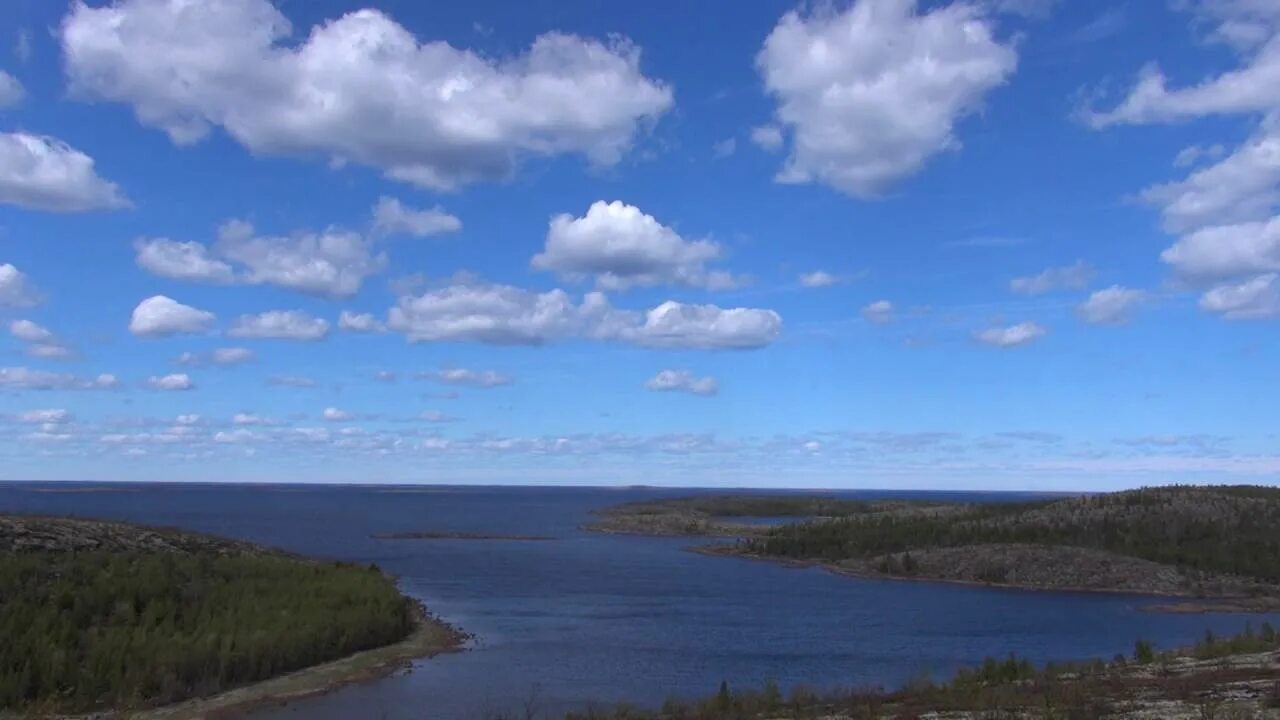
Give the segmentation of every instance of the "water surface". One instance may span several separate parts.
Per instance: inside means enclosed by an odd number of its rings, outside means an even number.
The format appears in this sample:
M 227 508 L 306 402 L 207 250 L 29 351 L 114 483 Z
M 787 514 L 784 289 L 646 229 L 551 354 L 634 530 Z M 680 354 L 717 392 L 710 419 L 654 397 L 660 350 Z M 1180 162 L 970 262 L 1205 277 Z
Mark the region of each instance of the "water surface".
M 1087 658 L 1131 651 L 1134 638 L 1148 638 L 1165 647 L 1189 643 L 1209 628 L 1220 634 L 1237 632 L 1257 616 L 1151 614 L 1137 609 L 1148 599 L 1134 596 L 1032 592 L 927 583 L 863 580 L 739 559 L 708 557 L 682 551 L 688 540 L 590 534 L 579 529 L 592 510 L 625 501 L 676 496 L 689 492 L 647 489 L 442 487 L 403 489 L 341 486 L 128 485 L 129 492 L 39 492 L 70 485 L 0 484 L 0 510 L 90 516 L 175 526 L 259 542 L 306 554 L 379 564 L 441 616 L 478 636 L 471 651 L 418 662 L 409 673 L 256 713 L 253 720 L 380 718 L 389 720 L 476 719 L 518 708 L 531 699 L 548 715 L 595 701 L 656 705 L 667 695 L 705 696 L 726 679 L 733 686 L 759 685 L 771 678 L 783 685 L 840 686 L 895 685 L 922 671 L 941 678 L 986 656 L 1016 653 L 1038 661 Z M 370 533 L 448 531 L 555 536 L 554 541 L 458 540 L 375 540 Z M 842 496 L 1005 501 L 1030 499 L 1026 494 L 842 492 Z

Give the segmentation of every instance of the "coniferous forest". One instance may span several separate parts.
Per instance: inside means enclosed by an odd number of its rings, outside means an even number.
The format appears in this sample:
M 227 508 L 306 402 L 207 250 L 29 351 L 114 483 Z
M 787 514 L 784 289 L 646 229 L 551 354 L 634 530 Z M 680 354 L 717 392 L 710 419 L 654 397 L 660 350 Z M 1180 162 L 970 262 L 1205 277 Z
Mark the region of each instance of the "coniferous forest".
M 97 709 L 151 706 L 208 694 L 400 640 L 413 630 L 417 609 L 377 567 L 314 562 L 271 552 L 157 551 L 144 549 L 4 551 L 0 548 L 0 683 L 0 708 L 28 712 L 80 712 Z

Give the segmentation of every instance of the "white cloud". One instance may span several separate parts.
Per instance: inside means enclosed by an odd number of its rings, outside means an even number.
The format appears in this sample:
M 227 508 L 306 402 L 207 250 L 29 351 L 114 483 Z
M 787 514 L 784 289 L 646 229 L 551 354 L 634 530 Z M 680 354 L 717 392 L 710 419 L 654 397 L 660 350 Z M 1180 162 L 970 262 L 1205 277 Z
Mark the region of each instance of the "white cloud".
M 1210 115 L 1266 113 L 1280 106 L 1280 9 L 1273 2 L 1245 0 L 1213 0 L 1215 1 L 1182 4 L 1197 11 L 1201 22 L 1217 23 L 1209 39 L 1229 44 L 1240 56 L 1241 66 L 1182 88 L 1170 89 L 1168 79 L 1154 62 L 1144 67 L 1126 97 L 1112 109 L 1102 111 L 1087 109 L 1081 115 L 1092 127 L 1099 128 L 1121 124 L 1139 124 L 1173 122 Z
M 445 423 L 456 422 L 460 419 L 443 412 L 435 410 L 427 410 L 420 413 L 418 418 L 424 421 L 434 423 Z
M 644 384 L 646 388 L 656 391 L 679 391 L 702 396 L 712 396 L 718 392 L 718 383 L 714 377 L 697 377 L 687 370 L 664 369 Z
M 563 213 L 551 219 L 543 252 L 533 257 L 531 265 L 537 269 L 554 271 L 571 281 L 593 276 L 601 289 L 613 289 L 670 284 L 717 289 L 732 287 L 740 282 L 727 272 L 706 270 L 705 263 L 720 258 L 720 247 L 709 239 L 687 240 L 638 208 L 618 201 L 610 202 L 596 201 L 582 218 Z
M 318 384 L 313 379 L 299 376 L 273 376 L 267 381 L 272 385 L 287 387 L 310 388 L 314 387 Z
M 184 373 L 174 373 L 161 376 L 153 376 L 147 379 L 147 385 L 153 389 L 167 391 L 182 391 L 194 389 L 194 384 L 190 377 Z
M 216 243 L 211 248 L 200 243 L 176 241 L 165 238 L 142 238 L 135 242 L 136 262 L 142 268 L 162 277 L 190 281 L 219 283 L 267 284 L 311 294 L 332 297 L 347 297 L 357 293 L 366 278 L 383 270 L 388 263 L 385 254 L 374 251 L 373 241 L 357 233 L 331 228 L 318 232 L 299 232 L 286 237 L 258 236 L 250 223 L 231 219 L 220 226 Z
M 514 381 L 511 376 L 491 370 L 479 371 L 463 368 L 446 368 L 441 370 L 419 373 L 415 377 L 434 380 L 442 383 L 454 385 L 465 385 L 489 388 L 509 384 Z
M 1252 274 L 1280 271 L 1280 216 L 1264 221 L 1206 227 L 1182 237 L 1173 245 L 1162 252 L 1161 259 L 1172 267 L 1179 276 L 1193 280 L 1225 279 Z
M 66 359 L 74 357 L 75 353 L 69 348 L 63 345 L 55 343 L 37 343 L 28 346 L 25 351 L 28 356 L 43 359 Z
M 732 156 L 736 151 L 737 147 L 737 143 L 736 139 L 731 137 L 717 142 L 712 146 L 713 155 L 718 158 L 726 158 Z
M 914 0 L 859 0 L 840 13 L 824 5 L 807 15 L 792 10 L 781 18 L 756 58 L 766 89 L 777 100 L 776 119 L 791 135 L 790 153 L 776 180 L 788 183 L 822 182 L 850 194 L 863 197 L 876 196 L 895 183 L 919 171 L 933 154 L 960 146 L 953 132 L 958 120 L 979 110 L 986 94 L 1006 81 L 1018 64 L 1013 46 L 995 40 L 993 24 L 978 5 L 959 1 L 920 13 Z
M 781 332 L 782 318 L 772 310 L 742 308 L 725 309 L 714 305 L 696 305 L 667 301 L 647 312 L 640 326 L 623 325 L 615 330 L 605 328 L 604 337 L 612 337 L 644 346 L 699 349 L 756 349 L 772 343 Z
M 974 338 L 983 343 L 1000 347 L 1015 347 L 1029 343 L 1046 334 L 1046 329 L 1032 322 L 1024 322 L 1008 327 L 993 327 L 975 333 Z
M 1172 164 L 1176 167 L 1188 167 L 1194 165 L 1203 159 L 1215 159 L 1222 156 L 1225 152 L 1225 147 L 1221 144 L 1215 144 L 1210 146 L 1194 145 L 1186 147 L 1175 156 Z
M 47 329 L 29 320 L 19 319 L 11 322 L 9 326 L 10 334 L 19 340 L 30 343 L 49 343 L 56 340 L 55 335 Z
M 32 52 L 31 35 L 27 29 L 23 28 L 17 32 L 13 50 L 15 56 L 21 63 L 25 64 L 30 60 Z
M 781 129 L 775 125 L 764 125 L 755 127 L 751 131 L 751 139 L 754 144 L 767 151 L 772 152 L 781 149 L 784 143 L 784 137 Z
M 19 415 L 19 420 L 24 423 L 41 424 L 63 424 L 71 422 L 73 418 L 72 413 L 65 409 L 38 409 L 24 412 Z
M 391 383 L 396 381 L 397 377 L 396 373 L 392 371 L 384 370 L 383 371 L 379 371 L 374 374 L 374 379 L 380 382 L 384 382 Z
M 801 274 L 799 280 L 802 286 L 811 288 L 826 287 L 838 284 L 842 282 L 842 278 L 825 271 L 820 270 Z
M 1132 309 L 1147 297 L 1142 291 L 1114 285 L 1094 292 L 1083 302 L 1075 308 L 1080 317 L 1088 322 L 1096 324 L 1122 324 L 1128 322 Z
M 0 264 L 0 307 L 31 307 L 44 301 L 43 296 L 30 281 L 27 276 L 10 263 Z
M 1043 19 L 1049 15 L 1054 7 L 1058 4 L 1059 0 L 985 0 L 995 11 L 1020 15 L 1035 19 Z
M 165 238 L 141 238 L 135 242 L 136 262 L 140 267 L 158 276 L 181 280 L 221 283 L 230 283 L 235 279 L 232 267 L 226 262 L 210 257 L 208 248 L 201 243 L 176 241 Z
M 11 75 L 0 69 L 0 110 L 19 105 L 26 98 L 26 93 L 21 83 Z
M 1237 283 L 1219 285 L 1209 290 L 1202 296 L 1199 304 L 1202 309 L 1219 314 L 1228 319 L 1258 319 L 1280 317 L 1280 276 L 1275 273 L 1268 273 Z
M 323 420 L 336 422 L 341 421 L 348 421 L 353 419 L 353 415 L 346 411 L 333 407 L 328 407 L 323 410 L 322 414 Z
M 1171 232 L 1180 233 L 1211 225 L 1224 225 L 1268 219 L 1280 204 L 1280 119 L 1277 119 L 1226 157 L 1212 165 L 1195 172 L 1183 180 L 1151 187 L 1143 191 L 1141 196 L 1146 201 L 1161 208 L 1165 228 Z
M 332 228 L 319 233 L 305 232 L 286 237 L 255 236 L 252 224 L 233 220 L 220 227 L 216 249 L 220 256 L 244 266 L 244 281 L 253 284 L 269 284 L 313 294 L 336 297 L 348 297 L 358 292 L 365 278 L 382 271 L 387 265 L 386 255 L 373 253 L 371 241 L 355 233 Z
M 165 336 L 183 333 L 201 333 L 207 331 L 216 319 L 212 313 L 179 303 L 166 296 L 158 295 L 143 300 L 133 311 L 129 328 L 133 334 L 143 336 Z
M 338 322 L 338 328 L 343 331 L 363 333 L 381 332 L 385 330 L 385 326 L 372 315 L 367 313 L 359 314 L 343 310 L 340 315 Z
M 175 423 L 181 426 L 190 426 L 199 424 L 201 420 L 201 416 L 197 414 L 183 414 L 177 416 L 175 419 Z
M 535 345 L 566 338 L 612 340 L 653 347 L 679 347 L 695 349 L 745 349 L 762 347 L 775 340 L 781 329 L 781 316 L 770 310 L 742 308 L 725 309 L 714 305 L 694 305 L 668 301 L 644 313 L 613 308 L 601 292 L 586 293 L 581 303 L 575 303 L 568 293 L 558 289 L 540 293 L 504 285 L 458 283 L 416 296 L 403 296 L 388 314 L 388 328 L 405 334 L 411 342 L 438 341 L 465 341 L 511 345 Z
M 1013 292 L 1030 295 L 1037 295 L 1065 289 L 1081 289 L 1087 286 L 1094 273 L 1093 267 L 1083 261 L 1078 261 L 1071 265 L 1049 268 L 1036 275 L 1015 278 L 1010 281 L 1010 288 Z
M 30 209 L 57 212 L 76 212 L 127 207 L 129 202 L 117 185 L 100 178 L 95 172 L 93 159 L 56 138 L 16 133 L 0 133 L 0 204 L 10 204 Z
M 894 306 L 891 301 L 882 299 L 868 304 L 862 308 L 861 313 L 864 318 L 871 322 L 879 324 L 887 323 L 893 320 Z
M 0 367 L 0 388 L 44 390 L 76 390 L 109 389 L 117 387 L 120 383 L 114 375 L 102 374 L 95 377 L 81 377 L 68 374 L 34 370 L 23 367 Z
M 270 420 L 254 414 L 244 413 L 235 413 L 232 418 L 232 424 L 240 426 L 263 426 L 273 424 Z
M 251 349 L 240 347 L 227 347 L 225 348 L 218 348 L 213 351 L 211 355 L 212 362 L 219 365 L 230 365 L 239 364 L 251 361 L 255 358 L 255 354 Z
M 436 189 L 510 176 L 522 156 L 580 153 L 597 165 L 614 165 L 631 145 L 639 129 L 661 116 L 673 103 L 671 89 L 640 74 L 639 49 L 620 37 L 606 43 L 561 33 L 541 34 L 526 53 L 500 61 L 438 41 L 424 43 L 377 9 L 357 10 L 295 35 L 289 21 L 266 0 L 239 0 L 194 4 L 180 0 L 121 0 L 100 8 L 77 3 L 62 23 L 60 35 L 72 95 L 128 103 L 142 123 L 164 129 L 175 143 L 194 143 L 218 126 L 256 154 L 323 155 L 336 162 L 354 162 L 379 168 L 389 177 Z
M 251 442 L 257 437 L 252 431 L 242 428 L 238 428 L 230 431 L 220 431 L 215 434 L 213 439 L 215 443 L 224 444 L 237 444 Z
M 281 311 L 275 310 L 253 315 L 241 315 L 228 334 L 234 337 L 293 340 L 300 341 L 317 341 L 325 338 L 329 331 L 329 322 L 323 319 L 315 318 L 300 310 Z
M 415 209 L 404 206 L 397 198 L 381 196 L 373 210 L 373 230 L 375 234 L 381 236 L 402 234 L 420 237 L 456 232 L 462 229 L 462 223 L 458 218 L 437 207 L 429 209 Z

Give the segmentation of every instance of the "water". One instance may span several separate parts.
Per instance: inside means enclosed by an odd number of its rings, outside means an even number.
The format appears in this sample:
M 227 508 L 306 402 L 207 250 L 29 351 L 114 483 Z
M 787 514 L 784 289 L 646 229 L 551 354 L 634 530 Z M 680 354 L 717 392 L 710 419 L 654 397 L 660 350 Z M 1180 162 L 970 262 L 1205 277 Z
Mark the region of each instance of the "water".
M 594 509 L 630 500 L 688 494 L 682 491 L 545 488 L 426 488 L 407 491 L 364 487 L 157 485 L 118 486 L 128 492 L 85 493 L 41 492 L 66 485 L 0 484 L 0 511 L 70 514 L 175 526 L 259 542 L 306 554 L 379 564 L 441 616 L 478 636 L 468 652 L 419 661 L 410 672 L 252 714 L 253 720 L 379 718 L 398 720 L 485 718 L 531 701 L 548 715 L 595 701 L 655 705 L 668 695 L 699 696 L 713 693 L 722 679 L 734 686 L 759 686 L 772 677 L 784 688 L 797 683 L 820 687 L 896 685 L 923 671 L 942 679 L 964 664 L 1013 652 L 1039 662 L 1113 655 L 1130 650 L 1139 636 L 1165 647 L 1188 644 L 1209 628 L 1220 634 L 1236 633 L 1257 616 L 1153 614 L 1139 611 L 1146 597 L 1032 592 L 925 583 L 857 580 L 823 572 L 682 552 L 687 540 L 596 535 L 578 529 Z M 370 533 L 439 530 L 554 536 L 556 541 L 374 540 Z M 860 492 L 848 497 L 958 497 L 954 494 Z M 968 494 L 957 499 L 1026 500 L 1028 495 Z

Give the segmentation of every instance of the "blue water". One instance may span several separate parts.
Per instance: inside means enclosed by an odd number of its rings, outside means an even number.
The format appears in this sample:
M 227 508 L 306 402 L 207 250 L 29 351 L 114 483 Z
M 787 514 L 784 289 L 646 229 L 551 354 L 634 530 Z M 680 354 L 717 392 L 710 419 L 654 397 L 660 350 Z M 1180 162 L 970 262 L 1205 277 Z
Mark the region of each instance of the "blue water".
M 656 704 L 669 695 L 698 696 L 712 693 L 723 679 L 735 686 L 760 685 L 772 677 L 784 688 L 797 683 L 821 687 L 895 685 L 922 671 L 943 678 L 964 664 L 1011 652 L 1039 661 L 1107 656 L 1130 651 L 1135 638 L 1147 638 L 1164 647 L 1190 643 L 1207 629 L 1234 634 L 1258 616 L 1153 614 L 1139 611 L 1145 597 L 1031 592 L 924 583 L 858 580 L 822 572 L 683 552 L 684 540 L 598 535 L 578 530 L 593 509 L 631 500 L 674 496 L 686 491 L 547 488 L 426 488 L 407 491 L 365 487 L 145 485 L 117 486 L 130 492 L 88 493 L 39 492 L 68 485 L 0 484 L 0 511 L 69 514 L 175 526 L 259 542 L 310 555 L 376 563 L 400 578 L 401 586 L 443 617 L 478 636 L 470 651 L 417 662 L 411 672 L 256 713 L 253 720 L 383 718 L 388 720 L 473 719 L 519 708 L 531 697 L 547 715 L 594 702 Z M 371 532 L 450 530 L 555 536 L 555 542 L 373 540 Z M 1029 499 L 1027 495 L 857 492 L 847 497 L 944 497 L 993 501 Z

